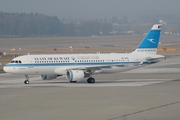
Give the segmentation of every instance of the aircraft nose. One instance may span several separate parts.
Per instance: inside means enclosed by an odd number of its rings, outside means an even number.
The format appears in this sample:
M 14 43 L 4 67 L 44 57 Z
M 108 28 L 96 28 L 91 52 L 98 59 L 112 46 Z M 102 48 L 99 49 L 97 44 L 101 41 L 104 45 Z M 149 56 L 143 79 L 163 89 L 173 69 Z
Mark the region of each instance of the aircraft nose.
M 16 72 L 14 68 L 5 66 L 4 65 L 3 70 L 7 73 L 11 73 L 12 74 Z
M 4 71 L 8 73 L 9 71 L 8 67 L 4 66 L 3 69 Z
M 15 74 L 19 74 L 19 73 L 18 69 L 14 67 L 4 66 L 3 69 L 6 73 Z

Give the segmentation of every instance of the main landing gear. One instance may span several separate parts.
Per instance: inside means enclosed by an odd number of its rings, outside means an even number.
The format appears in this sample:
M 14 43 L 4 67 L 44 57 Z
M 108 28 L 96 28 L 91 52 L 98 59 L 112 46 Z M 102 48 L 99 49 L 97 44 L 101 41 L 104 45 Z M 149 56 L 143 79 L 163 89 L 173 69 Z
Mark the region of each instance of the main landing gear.
M 30 82 L 29 83 L 29 79 L 28 75 L 25 75 L 26 79 L 24 82 L 24 84 L 29 84 Z
M 95 79 L 91 77 L 87 79 L 87 82 L 90 83 L 95 83 Z
M 91 77 L 90 76 L 87 80 L 88 83 L 95 83 L 95 79 Z M 24 82 L 24 84 L 29 84 L 30 82 L 29 83 L 29 79 L 28 75 L 25 75 L 26 79 Z M 71 83 L 76 83 L 78 81 L 71 81 Z

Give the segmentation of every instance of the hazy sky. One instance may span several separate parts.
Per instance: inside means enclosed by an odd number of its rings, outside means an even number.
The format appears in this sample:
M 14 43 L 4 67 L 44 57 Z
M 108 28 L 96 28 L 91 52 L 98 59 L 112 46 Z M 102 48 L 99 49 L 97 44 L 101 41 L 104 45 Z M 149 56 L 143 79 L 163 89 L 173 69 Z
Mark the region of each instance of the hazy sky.
M 0 0 L 0 11 L 7 12 L 17 12 L 21 13 L 22 12 L 29 13 L 31 12 L 36 13 L 41 13 L 47 15 L 58 16 L 59 18 L 66 17 L 79 18 L 77 17 L 84 18 L 103 18 L 105 17 L 110 18 L 114 16 L 116 16 L 119 18 L 125 15 L 131 18 L 132 18 L 138 15 L 151 14 L 157 14 L 161 13 L 168 14 L 175 14 L 180 15 L 180 0 Z

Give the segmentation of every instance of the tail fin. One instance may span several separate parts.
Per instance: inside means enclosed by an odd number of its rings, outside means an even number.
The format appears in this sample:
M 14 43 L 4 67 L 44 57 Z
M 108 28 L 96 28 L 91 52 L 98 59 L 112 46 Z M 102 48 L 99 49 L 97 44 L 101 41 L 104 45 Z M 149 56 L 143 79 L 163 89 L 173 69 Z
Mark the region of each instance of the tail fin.
M 141 53 L 156 54 L 159 42 L 161 31 L 161 29 L 162 25 L 160 24 L 157 24 L 153 25 L 153 26 L 146 36 L 139 45 L 138 48 L 132 53 Z

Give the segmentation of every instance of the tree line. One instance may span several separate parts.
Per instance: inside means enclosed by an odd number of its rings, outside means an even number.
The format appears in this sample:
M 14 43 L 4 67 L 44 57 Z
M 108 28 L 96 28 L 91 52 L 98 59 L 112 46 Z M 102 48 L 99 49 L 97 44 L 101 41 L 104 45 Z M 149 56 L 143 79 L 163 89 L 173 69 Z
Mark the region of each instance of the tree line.
M 112 31 L 112 24 L 108 23 L 109 22 L 90 21 L 85 21 L 78 24 L 71 23 L 60 20 L 58 17 L 54 16 L 47 16 L 42 14 L 34 13 L 6 13 L 1 11 L 0 14 L 0 36 L 3 37 L 3 36 L 8 37 L 8 36 L 11 37 L 11 36 L 16 37 L 20 37 L 39 36 L 85 36 L 98 35 L 102 34 L 105 35 L 109 34 L 110 31 Z
M 120 19 L 116 17 L 112 17 L 112 19 L 107 19 L 106 17 L 102 19 L 81 19 L 65 18 L 59 19 L 58 17 L 54 16 L 49 16 L 41 14 L 35 13 L 8 13 L 0 11 L 0 37 L 25 37 L 58 36 L 84 36 L 105 35 L 110 35 L 129 34 L 129 32 L 133 34 L 141 34 L 148 31 L 151 26 L 155 23 L 159 22 L 159 20 L 165 20 L 165 22 L 169 25 L 164 25 L 163 29 L 166 33 L 170 32 L 171 33 L 175 33 L 179 34 L 180 32 L 180 17 L 175 15 L 168 14 L 162 15 L 156 15 L 142 16 L 137 19 L 133 21 L 130 21 L 127 16 L 122 16 Z

